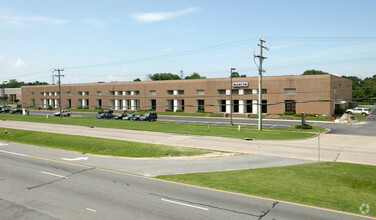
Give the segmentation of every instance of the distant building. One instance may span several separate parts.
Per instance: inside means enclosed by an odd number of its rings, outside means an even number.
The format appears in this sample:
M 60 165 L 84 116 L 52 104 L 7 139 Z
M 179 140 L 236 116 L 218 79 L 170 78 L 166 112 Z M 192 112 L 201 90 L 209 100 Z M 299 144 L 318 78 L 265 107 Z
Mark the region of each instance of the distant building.
M 67 84 L 61 85 L 62 108 L 108 108 L 116 110 L 125 110 L 152 109 L 159 111 L 174 111 L 195 112 L 200 111 L 222 113 L 229 113 L 232 105 L 234 114 L 257 114 L 258 96 L 258 77 L 248 77 L 244 78 L 233 78 L 232 96 L 233 104 L 230 103 L 230 94 L 231 87 L 230 78 L 182 80 L 101 83 Z M 334 114 L 334 108 L 346 108 L 352 97 L 352 81 L 332 75 L 291 75 L 289 76 L 277 76 L 263 77 L 263 90 L 262 113 L 281 114 L 287 112 L 321 114 L 329 115 Z M 22 93 L 23 106 L 38 106 L 42 108 L 52 107 L 59 108 L 59 90 L 57 85 L 44 85 L 42 86 L 22 86 Z

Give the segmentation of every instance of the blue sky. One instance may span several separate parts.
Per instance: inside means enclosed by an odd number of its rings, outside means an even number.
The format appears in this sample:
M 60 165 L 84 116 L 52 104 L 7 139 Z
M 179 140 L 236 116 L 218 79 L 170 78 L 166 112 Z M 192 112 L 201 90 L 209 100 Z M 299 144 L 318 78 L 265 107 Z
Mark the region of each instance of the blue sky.
M 230 68 L 234 67 L 239 73 L 257 77 L 258 71 L 253 59 L 253 54 L 259 55 L 258 41 L 260 37 L 266 41 L 265 45 L 271 49 L 263 53 L 267 58 L 264 62 L 265 76 L 288 75 L 298 75 L 309 69 L 321 70 L 338 75 L 354 75 L 362 78 L 376 75 L 376 18 L 375 14 L 376 0 L 353 1 L 347 0 L 278 1 L 226 0 L 146 0 L 130 1 L 66 0 L 62 1 L 40 0 L 0 0 L 0 82 L 14 78 L 20 81 L 43 81 L 51 83 L 52 68 L 64 68 L 62 83 L 79 83 L 105 81 L 131 81 L 136 78 L 146 80 L 148 74 L 167 72 L 179 74 L 182 69 L 185 77 L 195 72 L 210 78 L 229 77 Z

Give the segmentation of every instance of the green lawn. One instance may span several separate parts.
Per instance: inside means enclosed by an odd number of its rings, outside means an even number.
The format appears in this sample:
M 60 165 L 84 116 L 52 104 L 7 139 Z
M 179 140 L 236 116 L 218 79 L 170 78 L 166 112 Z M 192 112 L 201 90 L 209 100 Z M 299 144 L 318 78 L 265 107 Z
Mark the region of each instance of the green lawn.
M 233 171 L 214 172 L 190 174 L 158 176 L 159 179 L 185 183 L 195 185 L 247 194 L 300 203 L 323 207 L 356 213 L 360 213 L 359 207 L 364 203 L 369 205 L 370 209 L 369 215 L 376 216 L 376 166 L 354 164 L 334 162 L 324 162 L 319 165 L 316 163 L 283 167 L 264 168 Z
M 4 134 L 4 128 L 0 128 L 0 139 L 2 140 L 22 143 L 56 148 L 75 151 L 85 153 L 104 155 L 131 157 L 165 157 L 202 155 L 208 153 L 209 151 L 188 148 L 174 147 L 171 146 L 125 141 L 90 137 L 74 135 L 57 134 L 53 133 L 31 131 L 6 128 L 8 135 Z
M 156 122 L 132 121 L 117 120 L 95 119 L 91 117 L 67 117 L 63 118 L 57 117 L 52 117 L 48 119 L 44 116 L 29 116 L 6 114 L 0 114 L 0 119 L 27 121 L 32 122 L 51 123 L 62 124 L 77 125 L 103 127 L 125 129 L 164 132 L 184 134 L 216 136 L 235 138 L 254 138 L 258 140 L 282 140 L 306 138 L 315 136 L 318 130 L 322 131 L 326 129 L 319 127 L 314 127 L 310 130 L 300 130 L 296 129 L 292 126 L 285 128 L 266 128 L 262 131 L 258 131 L 256 127 L 242 127 L 239 132 L 237 126 L 219 125 L 192 124 L 180 123 Z

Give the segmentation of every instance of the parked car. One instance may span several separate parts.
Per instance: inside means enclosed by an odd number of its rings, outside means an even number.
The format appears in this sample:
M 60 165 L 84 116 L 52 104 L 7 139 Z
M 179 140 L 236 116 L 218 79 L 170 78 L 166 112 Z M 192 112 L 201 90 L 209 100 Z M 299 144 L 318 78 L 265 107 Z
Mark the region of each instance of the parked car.
M 70 114 L 72 114 L 70 110 L 62 110 L 61 113 L 63 117 L 68 117 L 72 115 Z M 55 112 L 54 115 L 56 117 L 60 116 L 60 112 Z
M 103 113 L 98 115 L 97 114 L 97 119 L 112 119 L 113 117 L 113 115 L 108 113 Z
M 353 108 L 355 109 L 348 109 L 347 108 L 346 113 L 351 114 L 353 114 L 354 113 L 367 115 L 370 114 L 370 109 L 368 108 L 358 107 Z
M 146 113 L 140 117 L 140 120 L 143 121 L 156 121 L 158 117 L 157 114 L 158 113 L 152 112 L 148 112 Z
M 12 109 L 12 111 L 11 109 L 9 113 L 12 114 L 22 114 L 22 110 L 20 109 Z
M 121 114 L 115 115 L 113 118 L 113 119 L 120 120 L 124 118 L 124 117 L 128 115 L 123 113 Z
M 0 110 L 0 113 L 9 113 L 10 111 L 10 109 L 8 109 L 4 108 Z
M 97 113 L 99 114 L 107 113 L 112 114 L 113 112 L 113 110 L 109 109 L 104 109 L 100 111 Z
M 141 116 L 142 115 L 136 114 L 134 116 L 130 118 L 130 120 L 135 121 L 139 121 Z
M 127 114 L 126 116 L 121 119 L 124 120 L 131 120 L 131 116 L 132 117 L 136 114 Z
M 140 120 L 140 115 L 136 114 L 128 114 L 127 116 L 123 117 L 123 120 Z

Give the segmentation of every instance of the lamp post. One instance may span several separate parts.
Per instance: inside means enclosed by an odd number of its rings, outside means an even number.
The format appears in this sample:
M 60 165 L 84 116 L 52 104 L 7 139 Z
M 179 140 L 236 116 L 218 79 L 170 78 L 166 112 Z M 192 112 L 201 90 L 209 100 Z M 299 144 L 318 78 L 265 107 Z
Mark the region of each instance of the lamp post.
M 3 98 L 2 96 L 3 101 L 3 105 L 5 105 L 5 85 L 7 82 L 8 81 L 3 81 L 2 91 L 3 89 L 2 94 Z
M 235 71 L 235 68 L 231 68 L 230 71 L 230 79 L 231 83 L 230 88 L 230 124 L 232 127 L 233 123 L 232 118 L 233 106 L 232 91 L 233 86 L 232 79 L 232 74 L 234 69 Z

